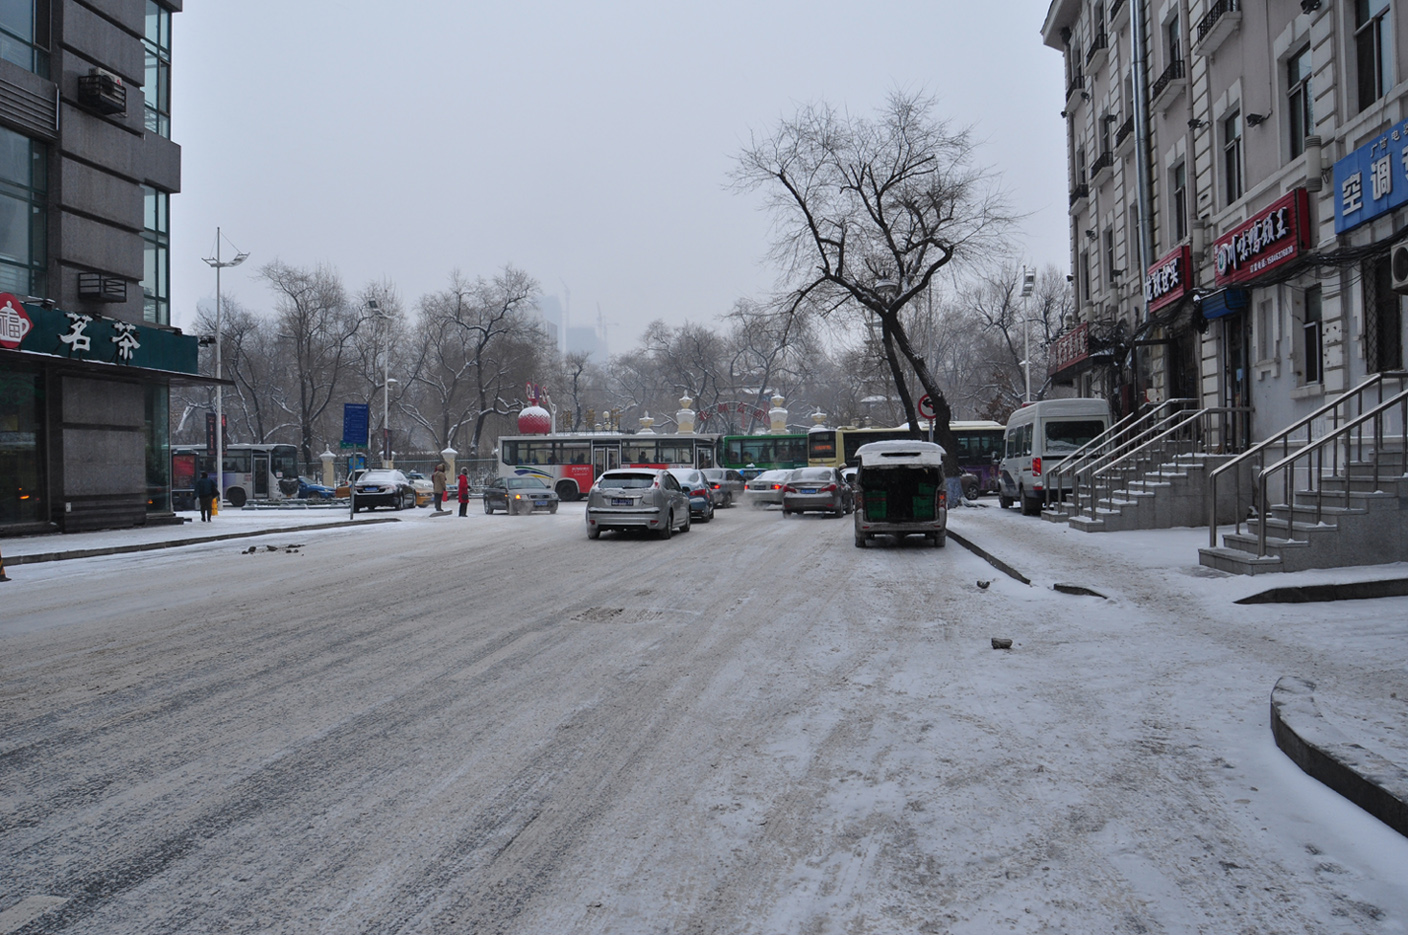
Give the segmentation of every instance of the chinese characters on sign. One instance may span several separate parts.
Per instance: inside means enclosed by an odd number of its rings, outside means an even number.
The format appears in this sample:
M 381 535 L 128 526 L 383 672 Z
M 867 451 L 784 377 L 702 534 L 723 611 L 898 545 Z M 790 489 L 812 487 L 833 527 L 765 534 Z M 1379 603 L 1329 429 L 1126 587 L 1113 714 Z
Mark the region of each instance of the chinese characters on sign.
M 1089 322 L 1083 322 L 1074 329 L 1059 337 L 1051 344 L 1048 360 L 1048 374 L 1055 374 L 1089 357 Z
M 25 312 L 23 305 L 17 297 L 4 292 L 0 297 L 0 346 L 12 349 L 17 349 L 27 333 L 32 329 L 33 323 Z
M 1219 287 L 1252 280 L 1298 257 L 1308 243 L 1308 196 L 1305 188 L 1298 188 L 1275 202 L 1229 233 L 1218 239 L 1214 245 L 1215 265 L 1215 282 Z
M 1145 300 L 1148 311 L 1152 312 L 1180 300 L 1189 293 L 1191 286 L 1190 278 L 1191 252 L 1189 246 L 1183 246 L 1156 262 L 1148 271 L 1144 281 Z
M 1334 166 L 1335 230 L 1338 234 L 1366 222 L 1408 202 L 1408 120 L 1390 127 L 1372 140 L 1336 162 Z

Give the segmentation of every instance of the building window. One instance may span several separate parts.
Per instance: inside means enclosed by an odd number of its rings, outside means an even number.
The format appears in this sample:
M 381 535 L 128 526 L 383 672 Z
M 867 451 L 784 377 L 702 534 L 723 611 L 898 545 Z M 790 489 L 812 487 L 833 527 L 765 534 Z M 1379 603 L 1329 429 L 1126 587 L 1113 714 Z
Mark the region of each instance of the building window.
M 1078 270 L 1081 301 L 1085 304 L 1089 304 L 1091 300 L 1090 251 L 1081 251 Z
M 1388 257 L 1367 262 L 1363 274 L 1365 321 L 1365 353 L 1368 370 L 1372 373 L 1403 369 L 1404 364 L 1402 329 L 1403 325 L 1401 296 L 1392 290 L 1392 269 Z
M 145 122 L 146 130 L 170 139 L 171 19 L 171 12 L 162 7 L 152 0 L 147 0 L 144 43 L 145 49 L 145 82 L 144 86 Z
M 1226 205 L 1231 205 L 1241 197 L 1244 191 L 1243 185 L 1241 116 L 1239 111 L 1234 111 L 1222 120 L 1223 134 L 1223 166 L 1226 200 Z
M 1308 289 L 1305 296 L 1305 305 L 1302 332 L 1303 384 L 1321 383 L 1323 379 L 1322 295 L 1320 286 L 1313 286 Z
M 1313 95 L 1311 85 L 1311 56 L 1309 44 L 1287 60 L 1288 108 L 1291 158 L 1296 158 L 1304 152 L 1306 136 L 1313 132 Z
M 49 78 L 50 17 L 50 0 L 0 0 L 0 59 L 13 63 L 44 78 Z
M 1166 64 L 1169 65 L 1182 60 L 1181 49 L 1181 31 L 1179 18 L 1176 11 L 1165 27 L 1167 55 Z
M 0 292 L 9 292 L 24 296 L 46 297 L 47 183 L 47 147 L 13 131 L 0 128 Z
M 43 486 L 43 457 L 45 449 L 45 381 L 41 374 L 27 367 L 0 363 L 0 438 L 5 440 L 0 446 L 0 528 L 13 524 L 40 522 L 46 518 Z
M 1355 40 L 1358 93 L 1358 109 L 1362 111 L 1383 96 L 1392 83 L 1392 27 L 1389 15 L 1389 0 L 1355 0 Z
M 1113 228 L 1107 228 L 1103 233 L 1104 258 L 1108 282 L 1113 285 L 1116 281 L 1117 277 L 1115 263 L 1115 241 Z
M 144 243 L 144 278 L 142 283 L 144 302 L 144 320 L 164 325 L 170 324 L 170 261 L 169 194 L 147 186 L 143 186 L 145 213 L 143 237 Z
M 1172 242 L 1176 243 L 1182 241 L 1187 235 L 1187 184 L 1185 163 L 1180 162 L 1170 171 L 1170 198 L 1171 208 L 1170 229 Z
M 171 458 L 169 432 L 169 387 L 148 383 L 144 388 L 145 396 L 145 416 L 147 512 L 167 512 L 171 510 Z

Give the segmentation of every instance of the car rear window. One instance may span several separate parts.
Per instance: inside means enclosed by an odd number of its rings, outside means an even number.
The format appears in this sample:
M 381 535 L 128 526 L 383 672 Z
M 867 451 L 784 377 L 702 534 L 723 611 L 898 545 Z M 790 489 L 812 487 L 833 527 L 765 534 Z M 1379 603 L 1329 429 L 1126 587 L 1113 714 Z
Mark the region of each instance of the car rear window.
M 831 476 L 830 470 L 825 468 L 803 468 L 794 472 L 791 478 L 793 481 L 816 480 L 829 480 Z
M 645 488 L 652 487 L 656 481 L 656 476 L 652 473 L 619 473 L 619 474 L 603 474 L 598 481 L 598 486 L 622 489 L 635 488 Z

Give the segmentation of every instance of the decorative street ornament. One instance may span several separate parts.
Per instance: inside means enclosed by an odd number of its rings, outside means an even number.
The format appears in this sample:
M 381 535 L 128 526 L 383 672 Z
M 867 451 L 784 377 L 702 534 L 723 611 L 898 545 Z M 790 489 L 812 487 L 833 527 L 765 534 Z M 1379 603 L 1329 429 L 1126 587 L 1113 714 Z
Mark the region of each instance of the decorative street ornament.
M 696 413 L 690 408 L 693 401 L 691 397 L 685 395 L 679 399 L 681 409 L 676 412 L 676 418 L 679 434 L 693 434 L 695 427 Z
M 779 395 L 773 395 L 771 399 L 772 408 L 768 412 L 770 424 L 770 430 L 772 434 L 785 434 L 789 411 L 781 406 L 785 399 Z

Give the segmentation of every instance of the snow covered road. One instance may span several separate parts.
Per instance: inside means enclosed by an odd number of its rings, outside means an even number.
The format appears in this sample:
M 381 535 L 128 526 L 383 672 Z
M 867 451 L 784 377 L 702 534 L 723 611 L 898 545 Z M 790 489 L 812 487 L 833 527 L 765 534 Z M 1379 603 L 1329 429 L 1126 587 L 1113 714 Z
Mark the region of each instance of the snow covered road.
M 1408 842 L 1303 775 L 1274 747 L 1267 724 L 1268 696 L 1277 676 L 1404 679 L 1408 598 L 1332 605 L 1232 605 L 1257 582 L 1204 577 L 1193 553 L 1169 562 L 1158 539 L 1076 534 L 994 508 L 957 511 L 953 526 L 1033 579 L 1028 589 L 957 546 L 854 549 L 848 521 L 734 509 L 669 541 L 585 537 L 578 503 L 553 516 L 433 518 L 418 510 L 408 522 L 23 567 L 0 601 L 0 933 L 308 932 L 355 933 L 1408 932 Z M 1055 581 L 1086 584 L 1110 599 L 1053 593 Z M 992 636 L 1013 637 L 1012 651 L 993 651 Z

